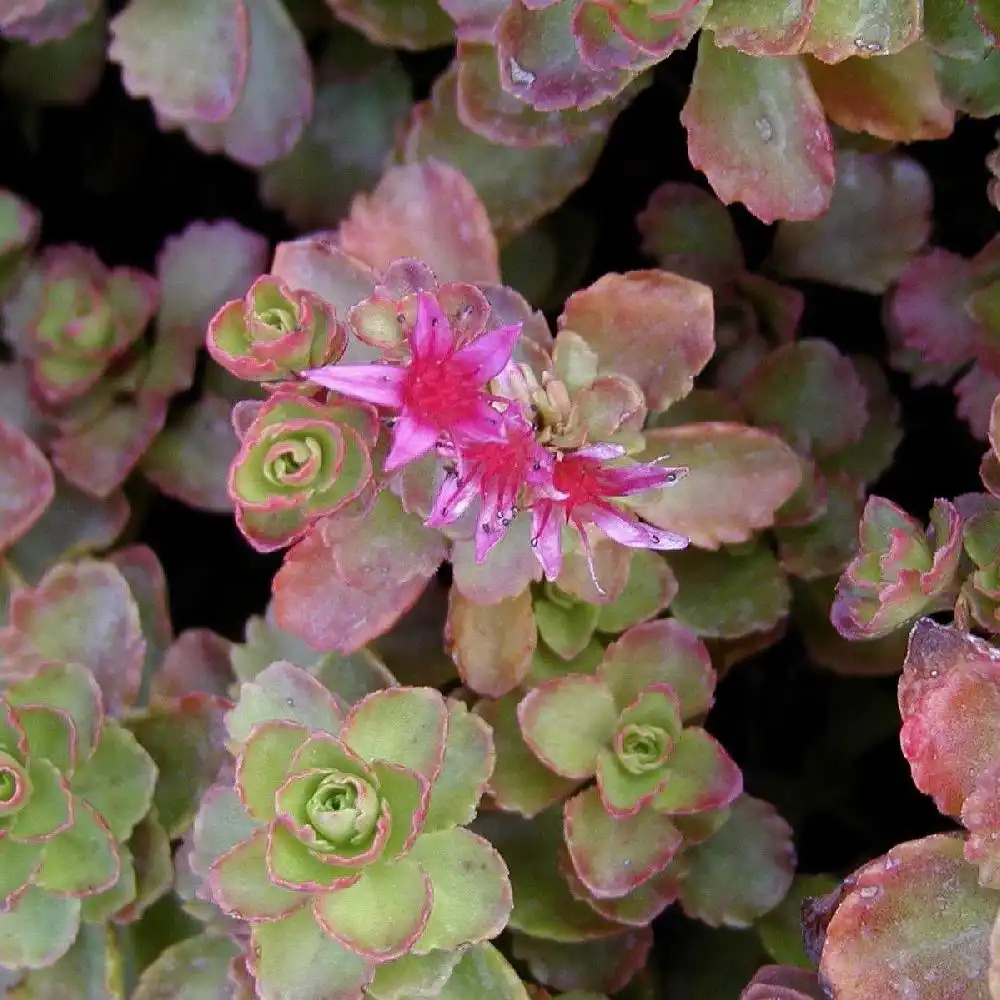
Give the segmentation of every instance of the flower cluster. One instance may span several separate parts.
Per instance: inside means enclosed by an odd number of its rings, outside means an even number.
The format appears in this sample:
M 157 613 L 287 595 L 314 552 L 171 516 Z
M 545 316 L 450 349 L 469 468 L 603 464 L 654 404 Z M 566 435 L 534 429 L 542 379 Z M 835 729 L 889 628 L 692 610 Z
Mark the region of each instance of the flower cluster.
M 433 293 L 418 292 L 416 318 L 407 331 L 408 356 L 403 363 L 336 364 L 305 370 L 302 376 L 330 390 L 394 413 L 392 445 L 383 467 L 386 473 L 394 472 L 434 451 L 446 466 L 427 525 L 440 527 L 457 521 L 480 499 L 475 531 L 477 561 L 482 562 L 521 511 L 531 512 L 531 544 L 547 578 L 555 580 L 561 572 L 563 528 L 573 527 L 592 567 L 591 526 L 627 547 L 667 550 L 686 547 L 687 538 L 665 530 L 655 529 L 619 504 L 622 499 L 676 482 L 684 470 L 647 463 L 622 464 L 626 448 L 610 442 L 563 450 L 539 443 L 540 416 L 528 412 L 522 401 L 491 390 L 491 384 L 508 382 L 504 375 L 517 368 L 512 359 L 521 325 L 500 326 L 461 344 Z

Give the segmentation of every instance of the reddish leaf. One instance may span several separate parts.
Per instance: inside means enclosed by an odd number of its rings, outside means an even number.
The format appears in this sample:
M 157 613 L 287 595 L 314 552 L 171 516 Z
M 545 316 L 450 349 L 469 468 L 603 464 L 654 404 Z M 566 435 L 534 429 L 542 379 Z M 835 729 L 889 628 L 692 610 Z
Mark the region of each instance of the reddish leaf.
M 691 469 L 684 479 L 651 499 L 633 503 L 634 508 L 652 524 L 687 535 L 696 546 L 715 549 L 721 545 L 747 541 L 755 530 L 773 525 L 775 513 L 796 491 L 802 473 L 797 455 L 775 435 L 739 424 L 717 422 L 656 429 L 646 432 L 647 449 L 635 458 L 648 462 L 667 454 L 671 463 Z
M 923 168 L 913 159 L 886 153 L 865 154 L 845 149 L 837 155 L 837 179 L 829 211 L 814 222 L 785 222 L 778 225 L 770 262 L 779 275 L 821 281 L 874 294 L 882 294 L 897 279 L 930 236 L 932 199 L 930 180 Z
M 162 667 L 155 676 L 153 682 L 153 692 L 157 697 L 179 698 L 195 692 L 227 697 L 235 678 L 230 661 L 230 655 L 233 643 L 209 629 L 196 628 L 183 631 L 172 644 L 166 654 Z
M 651 411 L 664 410 L 691 391 L 694 378 L 705 366 L 714 352 L 714 315 L 711 288 L 703 284 L 658 269 L 605 275 L 589 287 L 570 296 L 558 321 L 558 327 L 578 333 L 596 353 L 601 371 L 612 371 L 632 378 L 643 388 Z
M 95 15 L 99 5 L 99 0 L 49 0 L 40 4 L 33 3 L 29 0 L 14 0 L 12 12 L 8 3 L 0 16 L 3 20 L 1 29 L 8 37 L 19 39 L 34 46 L 67 38 L 81 25 Z
M 340 243 L 344 250 L 378 269 L 385 269 L 395 258 L 412 257 L 424 261 L 442 281 L 499 282 L 498 248 L 485 208 L 469 181 L 456 169 L 435 159 L 389 169 L 371 194 L 358 196 L 339 231 Z
M 701 33 L 699 56 L 691 89 L 680 118 L 688 133 L 689 157 L 693 166 L 704 171 L 714 190 L 725 204 L 740 200 L 762 221 L 813 219 L 822 214 L 829 206 L 834 180 L 833 148 L 822 108 L 803 66 L 796 59 L 751 57 L 734 50 L 716 47 L 709 32 Z
M 888 1000 L 906 1000 L 917 995 L 923 1000 L 991 1000 L 986 976 L 990 961 L 990 937 L 997 911 L 996 893 L 978 887 L 975 868 L 963 860 L 960 837 L 937 835 L 898 845 L 885 856 L 864 866 L 850 878 L 826 928 L 819 974 L 839 1000 L 869 1000 L 874 996 Z
M 479 42 L 492 42 L 493 33 L 498 19 L 508 5 L 509 0 L 439 0 L 441 7 L 456 22 L 458 39 Z
M 456 588 L 451 588 L 445 642 L 458 667 L 463 683 L 475 693 L 497 698 L 516 688 L 526 677 L 537 643 L 537 635 L 530 591 L 526 589 L 519 595 L 496 604 L 482 605 L 471 602 Z
M 937 77 L 931 51 L 920 42 L 896 54 L 874 58 L 852 58 L 836 65 L 828 65 L 817 60 L 807 60 L 809 74 L 826 114 L 839 125 L 853 132 L 865 132 L 883 139 L 905 142 L 948 137 L 954 128 L 955 112 L 944 100 Z
M 126 580 L 137 605 L 146 648 L 143 672 L 144 685 L 148 683 L 148 679 L 162 666 L 164 656 L 174 637 L 170 613 L 166 579 L 162 566 L 153 550 L 141 544 L 118 550 L 109 558 Z
M 812 970 L 790 966 L 771 965 L 761 968 L 741 995 L 739 1000 L 826 1000 L 817 976 Z
M 5 550 L 27 533 L 43 514 L 54 497 L 55 483 L 52 470 L 41 451 L 22 431 L 0 419 L 0 551 Z
M 387 630 L 416 600 L 446 554 L 443 536 L 426 528 L 417 517 L 404 513 L 393 495 L 383 490 L 373 511 L 358 521 L 336 515 L 322 521 L 288 553 L 274 581 L 275 614 L 279 625 L 318 649 L 351 652 Z

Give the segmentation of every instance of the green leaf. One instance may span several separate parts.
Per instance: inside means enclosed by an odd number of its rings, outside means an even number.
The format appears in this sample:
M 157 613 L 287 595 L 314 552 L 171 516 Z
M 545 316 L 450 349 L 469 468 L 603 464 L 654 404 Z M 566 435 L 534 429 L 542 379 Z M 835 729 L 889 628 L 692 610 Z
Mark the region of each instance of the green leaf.
M 618 898 L 626 895 L 663 870 L 670 862 L 682 844 L 682 836 L 668 817 L 650 810 L 642 810 L 629 817 L 612 817 L 606 812 L 594 787 L 580 793 L 564 805 L 564 826 L 566 842 L 576 874 L 592 893 L 600 897 Z
M 266 857 L 268 872 L 275 883 L 303 893 L 311 894 L 338 884 L 346 883 L 358 875 L 358 867 L 349 867 L 345 864 L 326 863 L 311 851 L 279 820 L 271 825 L 268 835 Z
M 118 845 L 113 835 L 103 820 L 89 804 L 77 798 L 74 803 L 74 821 L 71 827 L 51 840 L 47 845 L 42 864 L 35 878 L 36 885 L 55 893 L 76 896 L 91 896 L 111 888 L 118 880 L 121 868 Z
M 54 896 L 34 885 L 20 896 L 6 912 L 0 913 L 0 963 L 9 968 L 37 969 L 50 965 L 69 950 L 78 932 L 80 921 L 80 903 L 78 899 Z
M 462 956 L 462 951 L 456 950 L 451 952 L 437 951 L 422 955 L 407 954 L 391 962 L 379 965 L 374 979 L 366 991 L 377 1000 L 411 1000 L 415 998 L 437 996 Z
M 580 654 L 590 642 L 601 610 L 597 605 L 571 599 L 549 600 L 540 595 L 534 602 L 534 617 L 537 624 L 538 633 L 550 649 L 565 659 L 570 659 Z
M 20 843 L 7 836 L 0 838 L 0 912 L 5 907 L 11 896 L 23 888 L 32 878 L 40 865 L 45 843 L 32 842 Z
M 44 758 L 56 767 L 59 772 L 68 778 L 73 774 L 77 760 L 78 740 L 73 721 L 65 710 L 42 705 L 31 705 L 18 708 L 17 717 L 27 741 L 29 754 Z
M 522 982 L 513 969 L 500 952 L 491 944 L 481 943 L 466 950 L 451 977 L 438 995 L 438 1000 L 468 1000 L 468 998 L 487 997 L 491 1000 L 528 1000 L 528 995 Z
M 507 868 L 499 853 L 484 839 L 462 827 L 421 835 L 408 855 L 428 874 L 433 890 L 433 907 L 426 927 L 414 950 L 422 953 L 437 949 L 448 950 L 494 937 L 506 926 L 513 904 Z
M 627 584 L 622 593 L 610 604 L 600 605 L 596 628 L 601 633 L 620 633 L 634 625 L 655 617 L 667 607 L 677 592 L 677 584 L 669 565 L 658 552 L 640 549 L 633 552 Z
M 638 774 L 629 772 L 614 753 L 608 750 L 602 750 L 598 757 L 596 773 L 597 785 L 603 806 L 609 814 L 622 817 L 633 815 L 652 800 L 669 777 L 664 766 Z
M 268 838 L 266 831 L 260 830 L 219 857 L 212 865 L 210 887 L 213 899 L 225 912 L 251 922 L 280 920 L 307 903 L 309 896 L 274 884 L 270 879 L 266 854 Z
M 95 927 L 84 925 L 70 950 L 52 966 L 28 973 L 16 988 L 6 994 L 8 1000 L 58 1000 L 71 997 L 75 1000 L 125 1000 L 126 994 L 122 975 L 123 955 L 113 930 L 106 927 Z
M 525 741 L 544 764 L 560 775 L 571 778 L 586 778 L 593 774 L 598 751 L 611 742 L 618 713 L 610 691 L 600 679 L 583 675 L 572 675 L 550 681 L 531 690 L 518 705 L 518 718 Z
M 152 803 L 157 777 L 157 767 L 132 733 L 118 725 L 108 722 L 103 728 L 100 741 L 92 757 L 75 775 L 71 785 L 74 794 L 88 801 L 107 823 L 116 839 L 126 841 L 132 830 L 148 811 Z
M 346 745 L 365 760 L 382 760 L 403 765 L 433 780 L 441 769 L 444 754 L 448 720 L 448 709 L 441 694 L 432 688 L 393 688 L 371 694 L 352 707 L 343 728 L 342 737 Z
M 431 912 L 432 894 L 430 879 L 413 859 L 405 857 L 391 863 L 377 863 L 367 867 L 352 885 L 319 894 L 314 903 L 315 916 L 326 933 L 353 952 L 375 962 L 390 961 L 408 952 L 424 930 Z
M 286 720 L 300 724 L 308 729 L 337 734 L 345 718 L 341 701 L 303 669 L 286 662 L 272 664 L 256 676 L 255 680 L 242 684 L 237 705 L 226 715 L 226 726 L 233 744 L 237 745 L 247 740 L 254 725 L 260 722 Z
M 494 768 L 496 757 L 492 733 L 486 721 L 478 715 L 470 713 L 463 702 L 452 699 L 448 701 L 449 721 L 445 755 L 441 770 L 432 786 L 429 805 L 422 829 L 427 833 L 453 826 L 462 826 L 472 821 L 476 814 L 477 807 Z
M 806 899 L 825 895 L 833 891 L 839 883 L 833 876 L 821 875 L 798 875 L 795 879 L 789 892 L 781 903 L 758 921 L 755 926 L 762 943 L 774 961 L 782 965 L 793 965 L 811 969 L 813 965 L 806 952 L 802 940 L 802 906 Z
M 920 38 L 922 26 L 922 5 L 920 0 L 885 0 L 876 8 L 865 0 L 822 0 L 817 5 L 804 48 L 826 62 L 834 63 L 859 54 L 882 56 L 902 50 Z
M 708 649 L 694 631 L 673 619 L 662 619 L 633 627 L 608 647 L 598 672 L 613 694 L 617 706 L 623 708 L 633 702 L 645 688 L 652 684 L 668 683 L 678 696 L 682 720 L 706 713 L 713 703 L 716 678 Z
M 308 739 L 308 730 L 299 723 L 283 720 L 256 724 L 246 740 L 237 763 L 236 783 L 241 800 L 250 814 L 256 819 L 267 822 L 275 817 L 275 795 L 288 776 L 293 756 Z
M 305 908 L 281 921 L 253 925 L 251 971 L 256 978 L 259 1000 L 356 1000 L 362 988 L 371 981 L 374 969 L 370 962 L 331 940 L 318 926 L 310 908 Z
M 406 852 L 423 826 L 429 799 L 429 784 L 420 775 L 402 766 L 376 761 L 372 766 L 380 791 L 388 807 L 390 816 L 390 832 L 383 848 L 384 856 L 389 859 Z
M 53 764 L 43 757 L 29 759 L 27 770 L 31 790 L 28 802 L 14 817 L 9 833 L 14 840 L 46 840 L 68 829 L 74 821 L 75 804 L 68 784 Z
M 200 934 L 165 949 L 153 963 L 143 970 L 131 1000 L 230 1000 L 232 985 L 229 975 L 230 964 L 240 953 L 237 945 L 230 939 Z
M 684 731 L 675 744 L 665 769 L 669 777 L 664 787 L 652 802 L 653 808 L 668 814 L 693 814 L 717 809 L 729 804 L 742 792 L 743 784 L 741 772 L 722 746 L 703 729 L 692 727 Z
M 192 832 L 193 847 L 191 857 L 191 865 L 199 874 L 207 874 L 209 868 L 216 859 L 252 835 L 258 826 L 247 813 L 234 788 L 227 784 L 217 784 L 206 792 L 194 821 Z

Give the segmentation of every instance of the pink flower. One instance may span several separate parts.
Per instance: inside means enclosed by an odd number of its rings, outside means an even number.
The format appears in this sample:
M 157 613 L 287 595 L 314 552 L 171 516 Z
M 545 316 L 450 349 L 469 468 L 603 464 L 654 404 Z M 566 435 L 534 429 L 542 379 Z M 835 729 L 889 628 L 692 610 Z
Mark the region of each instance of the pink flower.
M 548 579 L 557 580 L 562 568 L 561 536 L 564 524 L 571 523 L 580 536 L 593 575 L 592 553 L 586 535 L 587 524 L 593 524 L 614 540 L 627 547 L 672 550 L 687 547 L 688 539 L 683 536 L 650 526 L 635 515 L 609 501 L 648 490 L 667 486 L 678 480 L 685 470 L 662 468 L 654 463 L 612 467 L 606 462 L 623 456 L 624 449 L 616 445 L 596 444 L 563 455 L 554 466 L 550 489 L 540 490 L 531 506 L 533 526 L 532 545 Z
M 542 487 L 551 481 L 554 457 L 536 441 L 534 428 L 526 419 L 519 403 L 511 403 L 501 419 L 500 438 L 475 440 L 466 436 L 459 438 L 455 449 L 456 468 L 449 470 L 435 500 L 434 507 L 426 522 L 432 528 L 453 522 L 467 510 L 476 498 L 480 498 L 480 508 L 475 531 L 476 559 L 481 563 L 488 553 L 501 539 L 518 511 L 519 496 L 523 487 Z
M 441 438 L 455 442 L 462 437 L 481 440 L 500 437 L 501 415 L 491 404 L 494 398 L 484 390 L 488 382 L 506 367 L 521 329 L 520 324 L 492 329 L 461 348 L 456 347 L 454 333 L 433 295 L 427 292 L 419 292 L 416 322 L 409 336 L 410 360 L 404 367 L 378 363 L 330 365 L 302 372 L 304 377 L 340 394 L 400 412 L 394 428 L 392 445 L 384 467 L 389 473 L 429 452 Z

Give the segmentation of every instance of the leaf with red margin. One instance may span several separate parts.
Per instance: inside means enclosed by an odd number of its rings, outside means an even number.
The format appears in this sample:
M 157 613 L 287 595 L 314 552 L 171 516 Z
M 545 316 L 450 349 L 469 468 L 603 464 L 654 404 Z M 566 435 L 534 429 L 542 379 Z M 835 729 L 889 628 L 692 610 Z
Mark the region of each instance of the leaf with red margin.
M 230 659 L 233 643 L 210 629 L 194 628 L 183 631 L 169 647 L 164 658 L 162 667 L 153 678 L 152 693 L 160 698 L 181 697 L 193 693 L 211 694 L 220 697 L 227 697 L 235 678 Z
M 298 141 L 312 112 L 313 94 L 311 66 L 303 40 L 280 0 L 243 0 L 249 23 L 249 47 L 245 82 L 238 102 L 230 114 L 218 121 L 180 120 L 193 145 L 208 153 L 223 152 L 244 167 L 261 167 L 289 153 Z
M 457 116 L 463 125 L 482 137 L 500 145 L 526 148 L 563 145 L 577 141 L 587 136 L 606 132 L 622 110 L 648 81 L 637 81 L 616 98 L 582 112 L 572 108 L 561 111 L 539 111 L 503 90 L 496 51 L 492 45 L 459 41 L 456 62 L 457 88 Z
M 499 282 L 498 247 L 485 208 L 469 180 L 457 169 L 435 158 L 423 162 L 390 168 L 371 194 L 357 196 L 339 231 L 340 244 L 344 251 L 382 271 L 393 261 L 402 257 L 413 257 L 425 262 L 442 281 Z
M 886 140 L 904 142 L 944 138 L 950 135 L 955 126 L 955 110 L 944 101 L 931 50 L 922 43 L 917 43 L 896 54 L 874 58 L 851 58 L 835 65 L 828 65 L 815 59 L 806 59 L 810 78 L 824 110 L 831 120 L 851 132 L 863 132 Z
M 899 704 L 903 722 L 899 739 L 916 787 L 931 796 L 940 811 L 958 817 L 965 801 L 984 777 L 1000 765 L 1000 652 L 992 645 L 952 627 L 939 625 L 929 619 L 920 619 L 912 629 L 899 688 Z
M 499 239 L 504 240 L 525 229 L 549 211 L 556 208 L 590 176 L 607 138 L 603 131 L 561 145 L 518 148 L 493 143 L 465 126 L 459 116 L 456 69 L 454 65 L 435 82 L 430 98 L 415 107 L 409 131 L 403 143 L 404 158 L 411 163 L 436 158 L 463 172 L 478 193 Z
M 769 265 L 780 276 L 820 281 L 873 294 L 882 294 L 897 280 L 929 238 L 931 229 L 932 192 L 928 174 L 916 160 L 889 153 L 860 153 L 849 149 L 837 152 L 836 183 L 829 210 L 817 220 L 806 222 L 785 222 L 778 224 Z
M 801 454 L 823 456 L 833 454 L 858 441 L 868 418 L 865 388 L 852 362 L 827 340 L 809 338 L 780 346 L 764 358 L 744 384 L 740 397 L 750 419 L 756 425 L 775 430 Z
M 802 44 L 809 33 L 820 0 L 715 0 L 706 18 L 705 27 L 714 32 L 716 44 L 722 47 L 733 47 L 749 56 L 776 56 L 793 55 L 801 51 Z
M 62 434 L 52 443 L 51 450 L 54 464 L 72 484 L 98 498 L 105 499 L 122 484 L 158 435 L 166 420 L 167 402 L 165 397 L 148 397 L 136 403 L 131 401 L 113 405 L 90 423 Z
M 141 460 L 140 467 L 142 473 L 163 492 L 195 508 L 215 513 L 225 513 L 232 510 L 233 505 L 227 489 L 229 468 L 238 451 L 239 444 L 231 424 L 231 405 L 227 400 L 213 393 L 206 393 L 199 400 L 188 407 L 158 436 Z
M 709 286 L 659 269 L 604 275 L 593 284 L 571 296 L 558 320 L 558 330 L 571 330 L 583 337 L 598 356 L 600 370 L 631 377 L 643 388 L 651 411 L 663 411 L 692 390 L 694 377 L 705 367 L 715 350 L 713 296 Z
M 506 599 L 496 604 L 482 605 L 470 601 L 455 587 L 449 593 L 448 618 L 445 634 L 445 645 L 456 664 L 464 684 L 478 694 L 497 698 L 516 688 L 526 678 L 537 643 L 537 634 L 530 590 L 526 589 L 518 596 Z
M 377 275 L 365 262 L 349 254 L 328 240 L 307 237 L 297 240 L 279 243 L 276 249 L 270 273 L 283 281 L 293 290 L 304 289 L 312 291 L 328 301 L 341 316 L 346 315 L 349 308 L 371 295 L 377 281 Z M 348 353 L 357 346 L 353 341 Z
M 713 927 L 748 927 L 758 918 L 781 902 L 793 882 L 795 856 L 791 828 L 769 803 L 744 794 L 732 804 L 730 815 L 719 831 L 707 840 L 685 851 L 686 874 L 681 889 L 681 900 L 685 913 Z
M 670 464 L 689 467 L 689 474 L 670 488 L 659 491 L 650 499 L 635 498 L 630 506 L 654 525 L 688 536 L 694 545 L 711 549 L 748 540 L 756 530 L 773 525 L 776 511 L 795 493 L 801 479 L 801 463 L 791 448 L 773 433 L 735 423 L 713 422 L 655 429 L 645 432 L 646 448 L 636 459 L 647 463 L 668 454 Z
M 139 690 L 145 648 L 137 606 L 125 579 L 112 563 L 87 560 L 72 564 L 59 564 L 44 576 L 37 587 L 16 592 L 10 601 L 10 624 L 0 631 L 0 651 L 10 656 L 25 656 L 79 663 L 91 670 L 100 685 L 108 714 L 117 715 L 134 702 Z
M 682 834 L 668 817 L 652 810 L 642 810 L 629 817 L 615 818 L 606 813 L 595 788 L 589 788 L 564 804 L 564 835 L 575 873 L 597 898 L 621 898 L 664 870 L 682 845 Z
M 949 835 L 936 835 L 898 845 L 882 857 L 862 867 L 847 880 L 825 929 L 819 975 L 840 1000 L 869 1000 L 873 995 L 885 1000 L 907 1000 L 917 988 L 921 1000 L 991 1000 L 986 976 L 990 963 L 990 937 L 997 913 L 997 894 L 976 884 L 976 869 L 962 858 L 962 838 Z
M 836 63 L 859 54 L 881 58 L 888 54 L 897 53 L 919 41 L 922 33 L 923 0 L 882 0 L 876 5 L 866 0 L 819 0 L 803 49 L 827 63 Z
M 692 165 L 703 171 L 723 203 L 742 201 L 755 216 L 767 223 L 780 219 L 804 220 L 818 217 L 829 207 L 834 181 L 833 147 L 824 112 L 803 65 L 797 59 L 746 56 L 735 50 L 717 48 L 708 31 L 701 34 L 697 66 L 688 98 L 680 117 L 688 133 L 688 150 Z
M 792 966 L 770 965 L 761 968 L 740 996 L 740 1000 L 827 1000 L 816 973 L 811 970 Z
M 44 513 L 55 496 L 55 479 L 51 468 L 42 451 L 19 429 L 0 419 L 0 551 L 5 550 L 25 535 Z
M 718 285 L 737 277 L 746 268 L 743 252 L 730 212 L 708 191 L 689 183 L 666 182 L 655 189 L 641 213 L 636 217 L 636 225 L 643 239 L 642 250 L 657 261 L 662 268 L 713 285 Z
M 511 949 L 513 957 L 525 963 L 534 978 L 544 984 L 558 990 L 614 994 L 624 989 L 643 968 L 653 945 L 652 928 L 642 927 L 596 941 L 581 943 L 565 943 L 513 934 Z
M 177 120 L 221 121 L 233 112 L 243 91 L 250 48 L 248 17 L 244 0 L 179 0 L 167 5 L 151 0 L 133 0 L 110 22 L 111 40 L 108 58 L 121 66 L 123 86 L 132 97 L 149 97 L 158 113 Z M 185 53 L 185 59 L 176 59 L 177 52 Z
M 149 372 L 143 382 L 143 392 L 169 394 L 191 387 L 197 350 L 203 345 L 206 327 L 215 313 L 225 302 L 242 297 L 267 265 L 268 243 L 264 237 L 230 220 L 208 222 L 199 220 L 191 223 L 181 232 L 166 239 L 157 258 L 156 275 L 160 288 L 160 302 L 156 320 L 157 337 L 153 349 Z
M 394 495 L 383 490 L 372 511 L 359 522 L 336 515 L 319 522 L 313 530 L 289 551 L 273 583 L 275 616 L 279 626 L 319 649 L 352 652 L 387 630 L 413 605 L 447 553 L 443 536 L 425 527 L 416 516 L 405 514 Z
M 632 72 L 620 69 L 594 70 L 583 61 L 572 29 L 578 5 L 574 0 L 557 0 L 544 6 L 527 0 L 512 0 L 497 22 L 494 34 L 503 88 L 513 96 L 540 111 L 554 111 L 572 108 L 584 110 L 597 106 L 620 93 L 634 77 Z
M 452 41 L 453 27 L 451 20 L 436 0 L 334 0 L 325 0 L 336 17 L 361 32 L 372 42 L 380 46 L 418 51 L 439 47 Z

